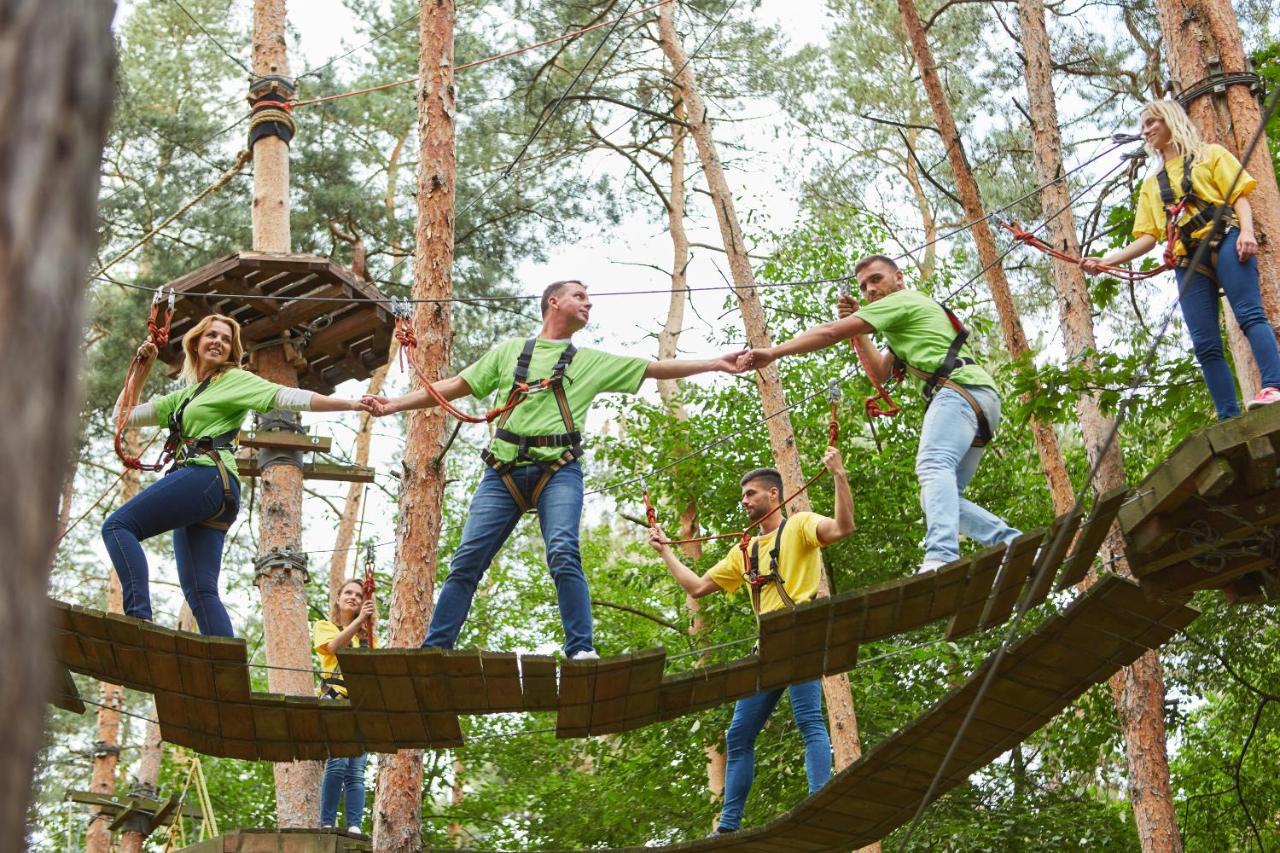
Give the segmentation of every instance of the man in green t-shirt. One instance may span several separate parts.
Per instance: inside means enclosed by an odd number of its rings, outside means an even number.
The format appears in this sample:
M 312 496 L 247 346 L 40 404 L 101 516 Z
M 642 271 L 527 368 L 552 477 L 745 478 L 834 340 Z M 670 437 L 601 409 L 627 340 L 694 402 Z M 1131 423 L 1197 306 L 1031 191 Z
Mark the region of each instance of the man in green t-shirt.
M 855 264 L 855 273 L 865 306 L 848 296 L 841 297 L 838 320 L 812 327 L 789 341 L 770 348 L 756 349 L 744 356 L 741 365 L 758 369 L 785 355 L 811 352 L 860 335 L 868 372 L 880 383 L 888 381 L 898 361 L 921 382 L 927 400 L 915 464 L 926 522 L 925 553 L 919 571 L 932 571 L 958 558 L 960 533 L 986 545 L 1012 541 L 1020 532 L 985 509 L 963 498 L 962 491 L 975 473 L 984 450 L 1000 419 L 1000 399 L 994 382 L 965 345 L 957 346 L 958 332 L 948 311 L 922 292 L 906 289 L 902 272 L 890 257 L 872 254 Z M 889 349 L 880 352 L 866 337 L 875 332 L 885 337 Z M 942 366 L 949 361 L 950 374 Z
M 468 613 L 477 584 L 525 511 L 537 510 L 566 637 L 565 652 L 570 659 L 595 658 L 590 601 L 579 550 L 579 531 L 584 494 L 582 470 L 577 460 L 582 454 L 580 429 L 594 397 L 605 392 L 636 393 L 644 379 L 678 379 L 706 372 L 738 373 L 742 351 L 707 360 L 666 359 L 657 361 L 574 347 L 569 339 L 588 324 L 591 303 L 585 284 L 572 280 L 552 283 L 541 298 L 543 324 L 536 338 L 500 342 L 459 375 L 433 384 L 436 393 L 450 401 L 468 394 L 481 399 L 496 391 L 525 386 L 533 392 L 507 414 L 497 419 L 494 442 L 482 455 L 488 466 L 472 499 L 461 541 L 453 556 L 423 646 L 453 648 Z M 379 415 L 436 405 L 434 398 L 424 388 L 398 398 L 366 397 L 370 407 Z

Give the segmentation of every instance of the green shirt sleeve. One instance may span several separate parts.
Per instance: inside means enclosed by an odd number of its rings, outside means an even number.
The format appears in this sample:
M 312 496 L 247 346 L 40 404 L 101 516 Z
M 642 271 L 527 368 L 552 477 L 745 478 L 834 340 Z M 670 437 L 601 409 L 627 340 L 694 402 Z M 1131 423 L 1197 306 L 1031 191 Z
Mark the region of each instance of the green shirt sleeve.
M 508 360 L 507 354 L 513 345 L 524 345 L 519 341 L 505 341 L 492 347 L 475 362 L 463 370 L 459 375 L 471 389 L 473 397 L 481 400 L 494 392 L 505 379 L 509 382 L 514 378 L 502 369 Z
M 236 382 L 236 393 L 239 400 L 248 408 L 261 413 L 266 413 L 276 408 L 276 398 L 282 386 L 250 372 L 237 369 L 235 378 Z
M 176 409 L 184 395 L 193 390 L 191 385 L 165 395 L 155 398 L 151 402 L 153 403 L 157 423 L 163 426 L 167 426 L 169 417 Z
M 897 300 L 883 298 L 874 302 L 861 306 L 855 315 L 873 327 L 876 331 L 886 335 L 896 331 L 900 321 L 904 314 L 902 306 Z
M 580 350 L 577 357 L 587 356 L 590 362 L 584 373 L 590 372 L 593 389 L 598 393 L 636 393 L 640 388 L 650 361 L 645 358 L 619 355 L 591 349 Z

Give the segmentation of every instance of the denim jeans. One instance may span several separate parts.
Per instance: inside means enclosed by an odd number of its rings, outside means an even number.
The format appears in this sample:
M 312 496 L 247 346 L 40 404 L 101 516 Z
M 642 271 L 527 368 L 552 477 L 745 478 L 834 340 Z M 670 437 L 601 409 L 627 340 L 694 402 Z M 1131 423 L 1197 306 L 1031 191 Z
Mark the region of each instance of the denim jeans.
M 512 532 L 523 514 L 500 477 L 493 469 L 486 469 L 472 500 L 461 541 L 450 562 L 450 569 L 440 593 L 423 646 L 453 648 L 469 611 L 478 584 L 496 554 Z M 593 627 L 588 588 L 582 568 L 579 546 L 579 530 L 584 497 L 582 467 L 575 461 L 556 471 L 538 498 L 536 509 L 546 550 L 548 566 L 555 585 L 566 640 L 564 648 L 566 655 L 593 648 Z M 513 468 L 509 474 L 526 495 L 530 494 L 543 472 L 536 465 Z
M 1193 344 L 1194 352 L 1203 374 L 1219 420 L 1241 415 L 1234 379 L 1225 358 L 1219 320 L 1218 283 L 1226 295 L 1237 322 L 1247 339 L 1260 373 L 1262 387 L 1280 388 L 1280 355 L 1275 334 L 1261 304 L 1257 257 L 1241 264 L 1236 249 L 1239 230 L 1233 227 L 1225 236 L 1219 248 L 1216 267 L 1218 285 L 1201 272 L 1190 273 L 1189 268 L 1175 268 L 1181 311 Z
M 172 471 L 144 490 L 110 515 L 102 527 L 102 538 L 122 585 L 124 614 L 146 620 L 152 620 L 147 559 L 140 542 L 172 529 L 177 574 L 183 593 L 202 634 L 229 637 L 234 635 L 230 619 L 219 597 L 218 582 L 226 531 L 202 524 L 216 516 L 220 522 L 228 524 L 235 518 L 239 503 L 239 483 L 232 477 L 231 484 L 236 506 L 224 512 L 222 481 L 217 469 L 211 466 L 190 465 Z
M 736 702 L 732 721 L 726 734 L 726 765 L 724 806 L 718 823 L 718 830 L 738 830 L 746 801 L 754 779 L 754 744 L 765 723 L 777 705 L 784 688 L 760 692 Z M 786 688 L 789 692 L 793 716 L 805 744 L 805 764 L 810 796 L 829 781 L 831 773 L 831 744 L 822 711 L 822 692 L 820 680 L 814 680 Z
M 947 563 L 959 558 L 959 535 L 963 534 L 985 546 L 1013 540 L 1020 532 L 985 509 L 963 498 L 962 492 L 977 470 L 984 448 L 972 446 L 978 427 L 976 414 L 968 402 L 956 391 L 943 387 L 935 395 L 924 417 L 916 460 L 916 471 L 920 486 L 920 499 L 926 522 L 925 559 Z M 965 386 L 982 407 L 992 432 L 998 428 L 1000 417 L 1000 401 L 997 392 L 985 386 Z
M 365 797 L 365 770 L 367 755 L 362 754 L 354 757 L 329 758 L 326 763 L 321 787 L 320 806 L 320 826 L 337 826 L 336 822 L 339 798 L 343 800 L 346 826 L 359 831 L 362 826 Z

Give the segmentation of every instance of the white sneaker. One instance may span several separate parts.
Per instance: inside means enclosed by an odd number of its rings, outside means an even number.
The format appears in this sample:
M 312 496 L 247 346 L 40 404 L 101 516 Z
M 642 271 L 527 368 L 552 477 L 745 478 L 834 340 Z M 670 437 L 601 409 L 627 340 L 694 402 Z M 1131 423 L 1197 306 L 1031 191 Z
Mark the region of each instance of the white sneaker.
M 570 657 L 570 660 L 576 661 L 591 660 L 599 660 L 600 658 L 599 654 L 593 649 L 585 649 L 574 652 Z
M 947 564 L 944 561 L 935 559 L 925 559 L 916 570 L 915 574 L 920 575 L 936 571 Z

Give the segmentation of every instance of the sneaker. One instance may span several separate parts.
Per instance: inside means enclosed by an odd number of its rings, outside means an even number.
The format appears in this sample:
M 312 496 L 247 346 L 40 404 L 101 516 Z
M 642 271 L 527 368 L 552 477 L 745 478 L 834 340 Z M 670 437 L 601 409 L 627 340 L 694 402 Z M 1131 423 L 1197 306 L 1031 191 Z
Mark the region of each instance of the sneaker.
M 574 661 L 595 660 L 599 660 L 600 658 L 599 654 L 593 649 L 585 649 L 574 652 L 569 659 Z
M 935 559 L 925 559 L 916 570 L 915 575 L 921 575 L 936 571 L 947 564 L 944 561 Z
M 1268 387 L 1262 389 L 1255 397 L 1246 404 L 1246 410 L 1252 410 L 1264 406 L 1280 402 L 1280 389 L 1273 387 Z

